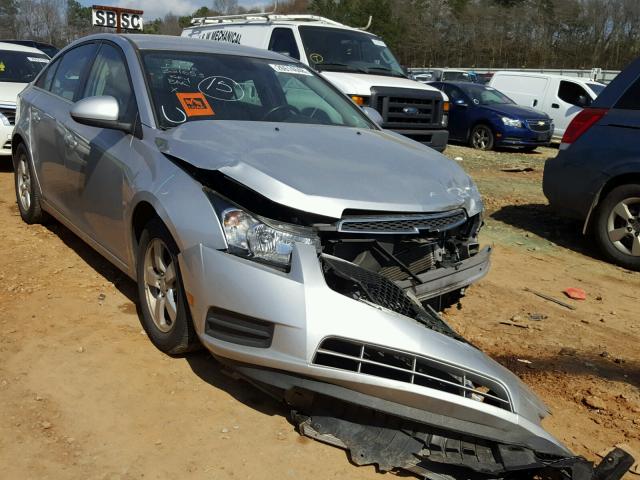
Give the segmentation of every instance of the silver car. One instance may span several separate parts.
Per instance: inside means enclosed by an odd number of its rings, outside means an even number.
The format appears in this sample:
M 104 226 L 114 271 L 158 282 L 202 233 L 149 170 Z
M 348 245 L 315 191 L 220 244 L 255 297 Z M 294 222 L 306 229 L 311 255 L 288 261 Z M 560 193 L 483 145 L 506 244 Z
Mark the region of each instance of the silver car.
M 309 68 L 278 54 L 203 40 L 170 37 L 102 35 L 83 38 L 66 48 L 20 96 L 18 119 L 12 142 L 18 206 L 27 223 L 40 222 L 50 213 L 137 282 L 143 327 L 154 344 L 168 354 L 182 353 L 202 345 L 246 379 L 289 403 L 302 433 L 350 450 L 356 464 L 378 464 L 381 469 L 404 468 L 426 476 L 452 468 L 498 478 L 515 469 L 532 475 L 551 467 L 590 473 L 591 465 L 571 453 L 539 425 L 548 409 L 513 375 L 457 335 L 426 302 L 432 297 L 464 287 L 487 272 L 490 252 L 476 243 L 484 209 L 475 185 L 461 168 L 433 150 L 380 128 L 358 107 Z

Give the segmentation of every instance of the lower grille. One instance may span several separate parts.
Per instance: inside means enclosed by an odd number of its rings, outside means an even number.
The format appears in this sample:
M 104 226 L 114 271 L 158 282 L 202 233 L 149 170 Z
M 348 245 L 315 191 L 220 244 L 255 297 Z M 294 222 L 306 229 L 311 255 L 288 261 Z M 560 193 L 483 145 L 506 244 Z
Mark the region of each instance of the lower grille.
M 313 362 L 314 364 L 398 381 L 426 387 L 468 398 L 511 411 L 512 409 L 506 389 L 497 381 L 426 357 L 351 340 L 336 338 L 326 338 L 317 350 Z
M 413 319 L 432 330 L 463 342 L 467 341 L 459 335 L 452 329 L 437 315 L 429 312 L 408 297 L 402 288 L 383 276 L 360 267 L 352 263 L 326 255 L 322 255 L 325 277 L 328 286 L 335 291 L 356 300 L 369 302 Z
M 463 209 L 448 212 L 428 214 L 421 214 L 377 216 L 350 217 L 342 219 L 338 225 L 338 231 L 345 233 L 369 233 L 392 234 L 416 234 L 422 231 L 433 232 L 438 232 L 451 229 L 461 225 L 468 219 Z
M 8 120 L 10 124 L 11 125 L 15 125 L 15 122 L 16 112 L 15 108 L 0 107 L 0 114 L 4 115 Z
M 260 348 L 269 348 L 272 342 L 274 329 L 274 324 L 251 317 L 215 307 L 211 307 L 207 313 L 205 325 L 205 334 L 221 340 L 241 345 Z
M 539 120 L 526 120 L 526 124 L 529 129 L 535 132 L 542 133 L 548 133 L 551 129 L 551 120 L 541 119 Z

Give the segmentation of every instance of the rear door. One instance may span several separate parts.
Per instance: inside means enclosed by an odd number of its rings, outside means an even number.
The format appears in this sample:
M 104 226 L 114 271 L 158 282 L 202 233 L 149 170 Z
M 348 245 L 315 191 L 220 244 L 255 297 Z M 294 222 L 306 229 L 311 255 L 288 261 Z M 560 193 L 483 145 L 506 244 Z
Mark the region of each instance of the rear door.
M 34 143 L 34 161 L 43 196 L 55 209 L 75 225 L 77 221 L 77 198 L 75 192 L 77 177 L 68 166 L 70 160 L 68 153 L 73 140 L 66 124 L 70 118 L 70 110 L 82 87 L 83 82 L 95 56 L 97 45 L 93 42 L 83 44 L 68 51 L 54 63 L 42 78 L 43 83 L 38 85 L 43 91 L 32 104 L 32 123 Z
M 466 141 L 469 127 L 469 123 L 468 118 L 470 113 L 470 109 L 474 108 L 469 99 L 462 90 L 452 85 L 439 83 L 440 87 L 436 87 L 445 92 L 449 98 L 450 102 L 449 123 L 448 129 L 450 133 L 451 138 L 458 140 Z

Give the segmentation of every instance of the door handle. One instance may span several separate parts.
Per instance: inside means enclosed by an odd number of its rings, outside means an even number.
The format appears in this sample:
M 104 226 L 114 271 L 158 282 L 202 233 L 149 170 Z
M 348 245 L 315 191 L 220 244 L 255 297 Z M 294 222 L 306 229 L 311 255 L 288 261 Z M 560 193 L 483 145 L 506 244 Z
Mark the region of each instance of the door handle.
M 559 104 L 555 103 L 554 103 L 550 106 L 555 109 L 559 109 Z
M 536 107 L 538 103 L 538 101 L 536 98 L 533 102 L 533 105 L 531 106 Z

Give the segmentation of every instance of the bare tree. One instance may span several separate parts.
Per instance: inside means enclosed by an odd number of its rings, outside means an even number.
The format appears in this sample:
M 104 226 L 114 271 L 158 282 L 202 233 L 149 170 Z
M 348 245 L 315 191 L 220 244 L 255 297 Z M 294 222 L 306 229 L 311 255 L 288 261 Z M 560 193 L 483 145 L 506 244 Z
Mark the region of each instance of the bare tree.
M 213 9 L 223 15 L 227 15 L 234 14 L 238 12 L 238 0 L 213 0 Z

